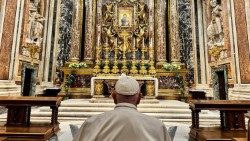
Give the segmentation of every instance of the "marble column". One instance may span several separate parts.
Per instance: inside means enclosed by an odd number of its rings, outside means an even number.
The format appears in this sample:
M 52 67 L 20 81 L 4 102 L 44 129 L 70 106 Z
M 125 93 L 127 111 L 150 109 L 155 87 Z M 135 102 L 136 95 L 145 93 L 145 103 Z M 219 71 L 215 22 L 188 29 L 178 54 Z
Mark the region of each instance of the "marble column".
M 166 7 L 163 5 L 167 5 L 163 3 L 167 1 L 160 0 L 156 0 L 156 6 L 155 4 L 156 9 L 155 14 L 155 21 L 156 26 L 155 33 L 155 46 L 157 47 L 156 51 L 157 57 L 156 55 L 156 60 L 158 65 L 163 64 L 165 61 L 166 63 L 166 50 L 165 35 L 166 35 L 165 31 L 166 26 L 164 21 L 165 17 L 165 10 Z
M 83 7 L 83 0 L 78 0 L 74 1 L 73 17 L 72 30 L 72 41 L 70 53 L 70 61 L 79 61 L 80 59 L 81 42 L 81 33 L 82 29 Z
M 154 35 L 154 25 L 155 27 L 154 22 L 154 11 L 155 13 L 154 8 L 155 4 L 154 6 L 154 2 L 153 0 L 149 0 L 148 6 L 149 4 L 148 8 L 149 6 L 149 42 L 151 43 L 149 43 L 151 46 L 152 47 L 156 50 L 158 48 L 155 48 L 155 42 L 154 38 L 155 40 Z
M 84 41 L 85 39 L 84 54 L 84 59 L 85 61 L 89 61 L 90 63 L 94 63 L 92 62 L 93 60 L 94 55 L 93 52 L 93 45 L 94 47 L 93 40 L 95 31 L 94 27 L 95 15 L 96 17 L 95 8 L 96 10 L 95 0 L 89 0 L 85 2 L 86 6 L 86 18 L 85 37 Z
M 179 1 L 174 0 L 170 0 L 170 18 L 170 39 L 171 55 L 171 62 L 174 63 L 180 64 L 180 45 L 179 28 L 179 21 L 178 7 L 177 2 Z

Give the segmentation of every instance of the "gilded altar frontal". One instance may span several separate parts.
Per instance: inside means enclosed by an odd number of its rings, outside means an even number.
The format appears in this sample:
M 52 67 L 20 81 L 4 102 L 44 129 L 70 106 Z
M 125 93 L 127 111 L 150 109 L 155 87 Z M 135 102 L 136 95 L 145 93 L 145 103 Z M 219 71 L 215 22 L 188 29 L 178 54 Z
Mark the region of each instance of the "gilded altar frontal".
M 249 0 L 233 0 L 229 1 L 217 0 L 111 0 L 56 0 L 52 1 L 44 0 L 0 0 L 0 81 L 0 85 L 5 91 L 6 85 L 11 87 L 11 94 L 25 88 L 22 86 L 29 75 L 33 94 L 39 95 L 48 87 L 57 87 L 61 89 L 60 95 L 72 98 L 109 97 L 119 76 L 123 73 L 136 78 L 140 85 L 144 98 L 157 99 L 173 99 L 190 98 L 189 89 L 203 90 L 210 99 L 250 99 L 250 75 L 249 59 L 250 53 L 250 4 Z

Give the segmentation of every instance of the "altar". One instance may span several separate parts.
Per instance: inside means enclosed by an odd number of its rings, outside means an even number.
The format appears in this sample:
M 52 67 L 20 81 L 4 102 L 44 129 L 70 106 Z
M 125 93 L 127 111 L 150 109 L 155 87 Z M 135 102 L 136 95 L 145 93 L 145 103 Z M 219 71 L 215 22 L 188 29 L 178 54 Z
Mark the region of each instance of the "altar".
M 91 80 L 91 96 L 94 97 L 108 97 L 111 93 L 112 89 L 113 91 L 116 83 L 116 82 L 119 78 L 119 76 L 99 76 L 97 77 L 92 77 Z M 156 98 L 158 95 L 158 80 L 157 78 L 149 77 L 134 77 L 139 83 L 139 84 L 141 88 L 141 92 L 145 98 Z
M 69 55 L 69 59 L 63 68 L 63 84 L 66 89 L 66 94 L 78 97 L 92 97 L 101 96 L 108 97 L 115 84 L 120 74 L 124 73 L 129 76 L 134 76 L 141 86 L 141 91 L 145 97 L 163 98 L 168 97 L 173 97 L 172 99 L 180 97 L 180 90 L 184 88 L 187 73 L 186 67 L 181 61 L 181 50 L 178 38 L 178 25 L 174 24 L 178 18 L 174 7 L 170 12 L 169 6 L 176 7 L 176 2 L 163 3 L 159 1 L 143 0 L 104 0 L 106 1 L 98 0 L 83 8 L 84 3 L 75 2 L 76 9 L 73 14 L 72 29 L 72 44 Z M 171 69 L 163 69 L 164 63 L 170 63 Z M 85 17 L 81 14 L 83 10 L 86 14 Z M 85 31 L 84 36 L 79 36 L 84 33 L 78 31 Z M 175 70 L 171 68 L 178 66 Z M 167 16 L 169 20 L 164 20 Z M 172 24 L 171 28 L 167 26 Z M 84 20 L 84 26 L 82 22 Z

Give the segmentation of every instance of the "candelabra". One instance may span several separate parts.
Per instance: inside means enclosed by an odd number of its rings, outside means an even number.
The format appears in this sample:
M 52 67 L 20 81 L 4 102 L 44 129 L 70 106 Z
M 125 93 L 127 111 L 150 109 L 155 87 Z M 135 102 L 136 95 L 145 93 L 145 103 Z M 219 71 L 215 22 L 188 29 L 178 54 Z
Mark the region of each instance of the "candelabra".
M 117 37 L 115 41 L 115 46 L 114 50 L 115 52 L 114 61 L 114 65 L 111 71 L 113 74 L 117 74 L 119 72 L 118 65 L 117 56 L 118 52 L 117 39 Z
M 110 73 L 109 60 L 109 50 L 108 43 L 108 39 L 106 39 L 105 48 L 105 67 L 104 65 L 103 73 L 108 74 Z
M 154 49 L 152 43 L 153 45 L 152 39 L 152 37 L 149 43 L 149 61 L 150 59 L 149 63 L 150 67 L 149 68 L 149 74 L 151 75 L 155 75 L 156 73 L 156 71 L 154 65 Z
M 144 39 L 143 37 L 142 44 L 142 51 L 141 49 L 142 53 L 141 62 L 140 72 L 139 70 L 140 74 L 144 75 L 148 73 L 147 72 L 145 65 L 145 50 Z
M 133 52 L 132 59 L 132 66 L 130 72 L 132 74 L 138 74 L 138 71 L 136 65 L 136 57 L 135 52 L 136 54 L 136 47 L 135 49 L 136 45 L 135 42 L 135 38 L 133 39 L 133 43 L 132 54 Z

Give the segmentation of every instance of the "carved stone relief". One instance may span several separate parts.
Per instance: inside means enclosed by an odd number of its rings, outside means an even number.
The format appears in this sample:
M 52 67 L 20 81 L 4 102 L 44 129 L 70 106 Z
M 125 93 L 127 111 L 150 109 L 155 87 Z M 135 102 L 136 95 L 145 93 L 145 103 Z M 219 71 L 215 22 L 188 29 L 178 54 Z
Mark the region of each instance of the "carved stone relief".
M 29 15 L 28 32 L 28 36 L 26 40 L 27 43 L 35 43 L 36 45 L 41 47 L 41 44 L 43 40 L 43 36 L 44 22 L 45 19 L 44 18 L 42 14 L 41 16 L 41 9 L 40 4 L 41 6 L 41 0 L 30 0 L 29 9 Z
M 216 60 L 225 58 L 226 56 L 222 54 L 226 54 L 227 53 L 222 53 L 226 50 L 224 47 L 224 38 L 223 25 L 222 12 L 221 3 L 219 3 L 219 0 L 210 0 L 210 4 L 211 12 L 211 20 L 207 28 L 208 43 L 209 53 L 211 55 L 212 59 L 212 61 L 216 61 Z

